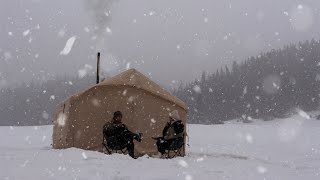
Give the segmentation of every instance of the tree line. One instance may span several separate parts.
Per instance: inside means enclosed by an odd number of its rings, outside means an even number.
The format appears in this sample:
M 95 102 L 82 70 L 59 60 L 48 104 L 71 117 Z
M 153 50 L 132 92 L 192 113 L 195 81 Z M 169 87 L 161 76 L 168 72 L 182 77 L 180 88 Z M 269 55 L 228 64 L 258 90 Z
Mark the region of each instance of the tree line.
M 52 124 L 55 109 L 57 105 L 61 103 L 70 96 L 95 84 L 95 76 L 89 75 L 82 78 L 65 76 L 39 83 L 33 81 L 29 84 L 23 83 L 17 87 L 13 88 L 4 88 L 0 90 L 0 125 L 22 125 L 20 126 L 29 125 L 45 125 Z
M 312 41 L 301 42 L 296 45 L 292 44 L 280 49 L 260 54 L 259 56 L 250 58 L 241 63 L 233 62 L 232 67 L 227 66 L 218 70 L 214 73 L 210 74 L 203 72 L 201 77 L 187 84 L 181 84 L 179 88 L 174 91 L 174 94 L 184 101 L 189 106 L 189 122 L 194 123 L 202 123 L 206 124 L 221 123 L 226 120 L 239 118 L 248 122 L 253 118 L 260 118 L 266 120 L 270 120 L 276 118 L 282 118 L 287 116 L 294 112 L 297 107 L 306 111 L 316 110 L 319 106 L 320 86 L 320 42 L 313 39 Z

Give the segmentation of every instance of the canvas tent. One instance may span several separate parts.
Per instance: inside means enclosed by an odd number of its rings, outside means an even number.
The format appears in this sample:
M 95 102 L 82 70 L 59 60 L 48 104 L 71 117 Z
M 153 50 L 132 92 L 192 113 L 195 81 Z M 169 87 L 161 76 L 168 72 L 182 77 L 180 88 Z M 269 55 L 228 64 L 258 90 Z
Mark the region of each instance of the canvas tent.
M 184 124 L 186 124 L 187 114 L 187 109 L 186 104 L 165 90 L 138 71 L 134 69 L 130 69 L 118 75 L 104 81 L 78 94 L 72 96 L 57 107 L 54 121 L 53 134 L 53 148 L 57 149 L 61 149 L 73 147 L 89 150 L 102 151 L 102 128 L 104 124 L 112 119 L 113 113 L 118 110 L 122 111 L 123 115 L 123 121 L 132 132 L 143 132 L 143 139 L 141 143 L 135 142 L 135 152 L 137 156 L 147 154 L 152 155 L 157 153 L 157 148 L 152 137 L 162 136 L 162 131 L 168 119 L 170 111 L 177 110 Z M 185 155 L 185 147 L 182 154 Z

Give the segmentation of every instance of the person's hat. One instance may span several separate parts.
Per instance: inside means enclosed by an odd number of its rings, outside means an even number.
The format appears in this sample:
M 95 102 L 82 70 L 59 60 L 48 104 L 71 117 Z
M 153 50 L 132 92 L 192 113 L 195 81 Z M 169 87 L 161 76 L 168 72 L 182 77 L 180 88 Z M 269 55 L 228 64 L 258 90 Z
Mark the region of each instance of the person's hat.
M 114 118 L 121 116 L 122 116 L 122 113 L 120 111 L 116 111 L 115 113 L 114 111 Z
M 179 114 L 177 110 L 172 111 L 170 114 L 169 112 L 169 117 L 175 120 L 180 120 L 180 118 Z

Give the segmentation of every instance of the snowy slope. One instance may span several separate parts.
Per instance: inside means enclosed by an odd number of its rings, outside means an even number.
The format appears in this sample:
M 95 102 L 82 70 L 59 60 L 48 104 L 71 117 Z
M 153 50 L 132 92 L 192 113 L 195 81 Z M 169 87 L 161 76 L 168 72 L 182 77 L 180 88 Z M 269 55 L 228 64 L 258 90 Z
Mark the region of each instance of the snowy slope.
M 122 179 L 142 180 L 157 179 L 183 179 L 187 180 L 204 179 L 225 179 L 248 180 L 252 179 L 307 180 L 320 179 L 320 121 L 297 115 L 290 118 L 266 122 L 257 120 L 250 124 L 245 124 L 234 121 L 223 125 L 189 125 L 190 143 L 187 157 L 168 160 L 143 157 L 136 160 L 124 155 L 115 155 L 109 156 L 96 152 L 86 151 L 74 148 L 63 150 L 54 150 L 50 148 L 52 130 L 52 126 L 32 127 L 0 127 L 0 179 L 46 180 L 61 179 L 75 179 L 79 180 L 92 179 Z

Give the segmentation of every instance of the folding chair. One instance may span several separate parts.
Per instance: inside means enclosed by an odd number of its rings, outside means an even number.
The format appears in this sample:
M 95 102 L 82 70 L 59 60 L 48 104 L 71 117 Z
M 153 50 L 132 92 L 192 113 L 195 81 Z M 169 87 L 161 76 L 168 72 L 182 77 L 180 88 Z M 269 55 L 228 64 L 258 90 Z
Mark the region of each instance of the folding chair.
M 106 137 L 104 134 L 103 139 L 103 143 L 102 141 L 103 148 L 103 152 L 110 155 L 110 154 L 115 153 L 119 153 L 126 154 L 128 150 L 126 144 L 120 143 L 117 137 Z
M 169 143 L 167 140 L 168 145 L 165 149 L 165 151 L 163 155 L 162 153 L 162 158 L 164 158 L 169 159 L 174 158 L 178 156 L 183 156 L 182 153 L 182 152 L 184 149 L 184 144 L 185 146 L 184 140 L 184 136 L 182 137 L 178 137 L 174 139 L 169 140 Z M 161 137 L 158 137 L 154 138 L 154 137 L 152 138 L 158 141 L 162 141 L 165 140 Z
M 175 138 L 174 140 L 169 146 L 166 150 L 164 155 L 165 157 L 165 158 L 169 159 L 174 158 L 178 156 L 182 156 L 182 152 L 185 142 L 184 144 L 184 140 L 183 137 L 177 137 L 179 138 Z M 172 156 L 170 155 L 173 154 Z

